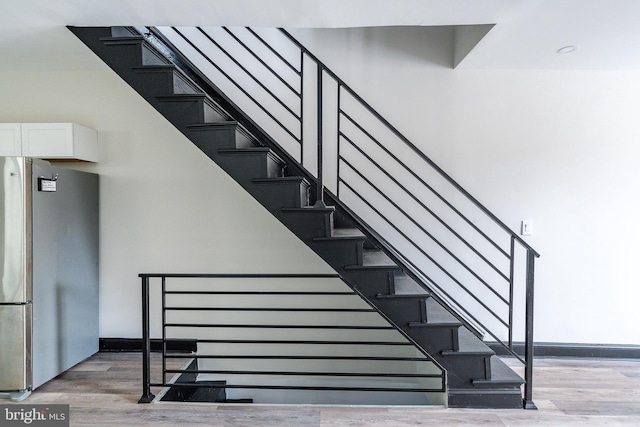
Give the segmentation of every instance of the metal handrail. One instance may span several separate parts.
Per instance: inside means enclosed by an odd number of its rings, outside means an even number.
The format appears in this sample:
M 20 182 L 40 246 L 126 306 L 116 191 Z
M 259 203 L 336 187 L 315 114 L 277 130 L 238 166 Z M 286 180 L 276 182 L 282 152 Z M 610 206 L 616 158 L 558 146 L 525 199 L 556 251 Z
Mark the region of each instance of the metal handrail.
M 415 383 L 411 386 L 389 384 L 384 386 L 354 385 L 350 383 L 343 385 L 301 385 L 283 384 L 280 380 L 270 384 L 259 383 L 225 384 L 223 388 L 248 389 L 343 391 L 444 393 L 446 389 L 446 371 L 427 353 L 400 330 L 390 325 L 312 325 L 248 323 L 242 324 L 215 323 L 203 319 L 203 323 L 190 323 L 186 320 L 168 322 L 167 313 L 178 309 L 197 315 L 200 311 L 219 309 L 211 306 L 202 306 L 203 301 L 196 296 L 238 295 L 243 296 L 249 295 L 336 296 L 343 295 L 362 296 L 356 291 L 316 291 L 299 292 L 260 290 L 244 290 L 234 283 L 234 290 L 202 290 L 184 289 L 186 283 L 180 283 L 181 289 L 169 289 L 167 279 L 263 279 L 296 280 L 298 284 L 307 279 L 325 278 L 340 279 L 338 274 L 173 274 L 138 274 L 142 281 L 142 342 L 143 346 L 142 381 L 143 393 L 138 403 L 150 403 L 156 396 L 151 392 L 151 387 L 208 387 L 208 384 L 167 380 L 168 374 L 186 374 L 193 375 L 204 374 L 272 377 L 283 376 L 335 378 L 357 377 L 375 379 L 438 379 L 438 387 Z M 267 354 L 257 354 L 253 352 L 233 354 L 212 354 L 199 349 L 196 353 L 176 353 L 168 351 L 168 329 L 173 329 L 189 330 L 194 337 L 188 340 L 197 344 L 252 344 L 276 346 L 307 345 L 334 347 L 338 345 L 367 346 L 386 346 L 405 347 L 418 350 L 416 356 L 374 356 L 365 351 L 363 355 L 347 355 Z M 365 361 L 427 363 L 437 372 L 422 372 L 417 365 L 406 372 L 351 372 L 324 370 L 318 368 L 290 370 L 270 370 L 260 369 L 260 363 L 249 369 L 183 369 L 167 368 L 167 359 L 212 360 L 250 360 Z M 280 328 L 293 329 L 314 327 L 318 329 L 363 329 L 396 330 L 404 340 L 392 341 L 280 339 L 251 338 L 215 339 L 198 337 L 198 328 L 216 329 L 229 327 L 246 328 Z M 151 381 L 150 299 L 152 278 L 160 279 L 162 329 L 161 348 L 162 381 Z M 248 313 L 267 311 L 313 311 L 318 312 L 335 311 L 356 313 L 381 313 L 373 307 L 368 309 L 352 308 L 335 309 L 287 307 L 262 307 L 221 307 L 220 310 L 242 311 Z M 170 301 L 177 296 L 192 296 L 197 305 L 183 301 Z M 182 304 L 178 308 L 171 304 Z
M 534 260 L 541 255 L 436 164 L 383 117 L 368 103 L 312 53 L 284 29 L 279 29 L 280 33 L 299 50 L 299 64 L 292 64 L 253 29 L 247 28 L 247 34 L 255 38 L 286 67 L 294 71 L 300 87 L 299 93 L 290 84 L 285 85 L 297 96 L 300 104 L 284 109 L 290 113 L 299 108 L 299 115 L 294 113 L 297 129 L 291 130 L 236 79 L 220 67 L 203 49 L 196 45 L 177 29 L 172 29 L 189 44 L 255 105 L 261 109 L 277 126 L 283 129 L 300 147 L 299 162 L 296 167 L 308 176 L 313 176 L 305 166 L 303 152 L 305 144 L 303 130 L 312 115 L 304 113 L 304 99 L 312 95 L 303 90 L 305 78 L 315 78 L 316 90 L 316 113 L 311 127 L 316 126 L 317 172 L 312 180 L 316 182 L 316 206 L 324 206 L 325 195 L 337 203 L 355 220 L 357 225 L 412 277 L 433 292 L 433 297 L 440 302 L 476 334 L 487 333 L 512 354 L 525 364 L 525 379 L 529 385 L 532 368 L 532 354 L 518 355 L 513 346 L 516 244 L 526 252 L 525 279 L 525 344 L 532 349 L 533 337 L 533 312 Z M 341 141 L 359 151 L 375 169 L 382 171 L 400 190 L 410 195 L 427 214 L 431 216 L 502 279 L 508 286 L 508 291 L 501 294 L 472 268 L 450 250 L 421 224 L 422 218 L 410 215 L 391 199 L 385 198 L 383 191 L 354 167 L 352 169 L 389 204 L 416 225 L 424 236 L 428 237 L 479 283 L 507 307 L 508 315 L 499 314 L 465 285 L 451 272 L 423 250 L 418 242 L 396 227 L 393 221 L 355 189 L 341 173 L 341 166 L 348 167 L 352 164 L 341 154 Z M 424 163 L 485 217 L 498 227 L 508 239 L 510 246 L 507 251 L 442 194 L 399 158 L 388 148 L 389 142 L 382 143 L 361 123 L 354 119 L 343 107 L 342 101 L 346 96 L 350 97 L 372 117 L 393 135 L 396 141 L 409 149 L 414 157 Z M 403 185 L 374 160 L 348 136 L 342 127 L 346 120 L 385 153 L 389 159 L 413 177 L 421 187 L 429 191 L 457 217 L 509 261 L 508 272 L 502 270 L 483 253 L 417 197 L 417 193 Z M 473 299 L 487 315 L 492 316 L 506 328 L 507 339 L 500 338 L 501 332 L 495 331 L 467 307 L 457 302 L 449 283 L 438 283 L 431 272 L 397 248 L 389 239 L 367 225 L 360 215 L 344 204 L 340 191 L 341 185 L 363 201 L 380 218 L 387 222 L 390 230 L 395 230 L 403 240 L 412 245 L 454 285 Z M 336 195 L 324 187 L 325 169 L 323 163 L 325 155 L 323 127 L 325 79 L 331 79 L 337 90 L 337 157 Z M 191 64 L 186 54 L 182 54 L 161 32 L 153 30 L 157 37 L 173 49 L 182 63 Z M 254 58 L 260 57 L 230 29 L 224 28 L 225 32 L 238 42 L 238 48 L 247 50 Z M 261 88 L 280 105 L 285 102 L 274 92 L 260 83 Z M 261 80 L 246 67 L 240 69 L 253 81 Z M 282 146 L 267 137 L 267 143 L 282 154 Z M 199 78 L 212 87 L 217 88 L 205 75 L 195 71 Z M 532 403 L 531 394 L 525 386 L 525 406 Z M 264 134 L 264 127 L 249 120 L 251 127 Z M 216 42 L 224 56 L 234 56 Z M 267 73 L 277 74 L 272 67 L 266 66 Z M 313 66 L 304 65 L 309 60 Z M 241 110 L 232 102 L 234 109 Z

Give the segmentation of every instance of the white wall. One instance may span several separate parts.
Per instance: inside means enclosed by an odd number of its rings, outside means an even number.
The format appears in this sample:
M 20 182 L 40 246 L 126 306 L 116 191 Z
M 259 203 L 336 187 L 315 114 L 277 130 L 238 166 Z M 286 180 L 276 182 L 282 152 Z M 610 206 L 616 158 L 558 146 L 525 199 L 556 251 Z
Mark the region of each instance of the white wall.
M 295 31 L 296 35 L 396 126 L 515 230 L 524 217 L 534 220 L 534 235 L 526 239 L 542 254 L 536 268 L 536 340 L 552 342 L 640 344 L 636 303 L 640 295 L 636 271 L 639 206 L 640 175 L 634 163 L 639 151 L 640 72 L 451 70 L 451 29 L 386 29 Z M 139 272 L 165 271 L 327 272 L 326 266 L 144 102 L 110 71 L 0 72 L 0 121 L 74 121 L 100 131 L 100 164 L 76 166 L 101 173 L 101 337 L 134 337 L 139 335 Z
M 533 219 L 535 234 L 524 239 L 543 255 L 536 264 L 536 309 L 535 340 L 548 342 L 640 344 L 637 304 L 640 294 L 637 266 L 640 250 L 636 242 L 640 239 L 640 174 L 637 163 L 640 152 L 640 71 L 451 70 L 453 35 L 451 28 L 415 29 L 378 28 L 333 30 L 291 30 L 311 50 L 437 163 L 514 230 L 519 230 L 521 219 Z
M 100 161 L 96 164 L 78 164 L 70 166 L 100 174 L 100 337 L 140 337 L 140 273 L 188 272 L 323 273 L 331 272 L 330 268 L 273 217 L 111 71 L 96 70 L 64 72 L 0 72 L 0 122 L 75 122 L 99 130 Z

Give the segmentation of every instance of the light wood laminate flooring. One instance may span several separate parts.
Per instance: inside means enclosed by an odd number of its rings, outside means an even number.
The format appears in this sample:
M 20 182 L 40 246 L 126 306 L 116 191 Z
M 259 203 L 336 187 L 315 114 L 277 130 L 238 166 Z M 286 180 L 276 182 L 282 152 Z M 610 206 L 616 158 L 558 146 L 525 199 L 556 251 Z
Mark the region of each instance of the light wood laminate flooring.
M 34 391 L 25 403 L 44 404 L 70 404 L 71 426 L 126 426 L 143 425 L 166 426 L 278 426 L 519 426 L 640 426 L 640 360 L 563 359 L 557 358 L 535 359 L 534 400 L 539 410 L 490 410 L 411 407 L 294 406 L 245 404 L 218 405 L 160 403 L 144 404 L 136 403 L 141 393 L 141 353 L 99 353 Z M 512 366 L 518 366 L 512 359 L 504 359 Z

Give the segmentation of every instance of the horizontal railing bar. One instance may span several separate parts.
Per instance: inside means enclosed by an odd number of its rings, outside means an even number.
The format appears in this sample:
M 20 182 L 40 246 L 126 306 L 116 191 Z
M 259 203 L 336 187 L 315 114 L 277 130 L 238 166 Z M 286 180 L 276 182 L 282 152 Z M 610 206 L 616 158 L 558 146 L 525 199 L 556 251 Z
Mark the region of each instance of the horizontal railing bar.
M 176 33 L 177 33 L 190 45 L 203 57 L 212 65 L 228 80 L 235 86 L 278 125 L 295 140 L 299 143 L 301 143 L 301 139 L 292 133 L 287 126 L 286 126 L 261 104 L 244 88 L 240 85 L 227 73 L 218 65 L 211 60 L 205 53 L 179 31 L 176 27 L 172 27 Z
M 265 291 L 166 291 L 165 294 L 178 295 L 261 295 L 266 296 L 270 295 L 279 296 L 297 296 L 301 295 L 312 296 L 319 296 L 358 295 L 354 292 L 306 292 L 302 291 L 298 292 L 274 291 L 273 292 Z
M 505 299 L 495 290 L 481 277 L 428 231 L 418 221 L 408 214 L 394 201 L 376 185 L 353 166 L 347 159 L 340 155 L 338 159 L 343 161 L 363 179 L 368 185 L 374 189 L 385 199 L 391 204 L 403 215 L 408 219 L 445 252 L 486 287 L 492 291 L 497 297 L 501 299 L 507 304 L 510 303 Z M 382 171 L 387 174 L 383 169 L 356 145 L 352 143 L 355 148 L 359 151 L 376 166 Z M 496 269 L 496 270 L 505 280 L 509 280 L 503 273 Z M 350 139 L 343 135 L 347 141 L 352 142 Z M 493 266 L 494 265 L 487 261 L 489 266 Z
M 301 94 L 293 87 L 279 74 L 269 65 L 251 49 L 241 40 L 239 39 L 237 35 L 230 31 L 228 27 L 221 27 L 232 37 L 263 66 L 270 71 L 273 76 L 277 78 L 293 93 L 299 98 L 301 98 Z M 278 58 L 282 60 L 281 56 Z M 299 77 L 300 74 L 296 72 Z M 286 61 L 285 64 L 289 65 Z
M 197 27 L 200 32 L 237 66 L 252 80 L 257 84 L 293 116 L 300 121 L 300 116 L 296 113 L 283 101 L 277 96 L 261 81 L 242 64 L 232 55 L 215 40 L 207 33 L 200 27 Z M 293 93 L 298 97 L 301 96 L 293 89 Z
M 411 357 L 374 356 L 329 356 L 307 355 L 219 355 L 207 355 L 195 354 L 175 353 L 166 353 L 164 357 L 174 359 L 182 359 L 186 358 L 210 360 L 211 359 L 236 359 L 259 360 L 339 360 L 362 361 L 387 361 L 410 362 L 431 362 L 431 360 L 425 358 Z
M 430 185 L 412 169 L 408 167 L 395 155 L 352 118 L 347 113 L 342 110 L 339 110 L 345 118 L 346 118 L 372 141 L 377 145 L 416 179 L 426 188 L 430 190 L 433 194 L 462 219 L 478 233 L 496 248 L 501 254 L 508 258 L 509 254 L 505 251 L 492 239 L 483 231 L 469 219 L 443 196 Z
M 277 325 L 237 324 L 204 324 L 182 323 L 166 323 L 164 327 L 209 328 L 224 328 L 273 329 L 334 329 L 357 330 L 395 330 L 395 328 L 388 326 L 351 325 Z
M 351 191 L 374 211 L 378 215 L 383 219 L 410 243 L 412 243 L 414 247 L 424 255 L 431 260 L 431 258 L 424 250 L 409 239 L 404 232 L 402 232 L 399 228 L 383 215 L 363 197 L 345 181 L 341 179 L 340 182 L 347 186 Z M 468 294 L 485 309 L 488 313 L 492 314 L 494 318 L 503 324 L 508 328 L 508 324 L 498 315 L 492 310 L 465 286 L 457 279 L 441 267 L 439 267 L 449 278 Z M 442 286 L 437 287 L 442 291 Z M 422 269 L 419 269 L 420 271 L 424 273 Z M 466 309 L 465 312 L 470 315 Z M 438 265 L 435 261 L 431 261 Z M 432 281 L 432 283 L 436 283 Z
M 423 249 L 398 228 L 394 226 L 394 228 L 410 243 L 415 247 L 437 267 L 459 286 L 465 289 L 464 285 L 445 268 L 432 257 Z M 511 304 L 507 300 L 494 289 L 483 279 L 479 276 L 471 269 L 448 250 L 445 249 L 446 253 L 456 260 L 463 267 L 470 273 L 482 284 L 495 295 L 504 303 L 508 305 Z M 345 159 L 341 157 L 342 160 L 373 188 L 387 200 L 398 210 L 404 214 L 403 210 L 376 186 L 358 171 Z M 428 236 L 438 243 L 438 241 L 434 238 L 425 230 L 411 218 L 406 216 Z M 388 222 L 390 222 L 384 215 L 372 206 L 369 205 L 377 214 Z M 353 192 L 358 193 L 350 185 L 349 187 Z M 357 194 L 359 198 L 363 197 L 359 194 Z
M 539 258 L 539 255 L 528 243 L 521 238 L 474 197 L 420 150 L 368 103 L 361 97 L 347 84 L 332 71 L 321 61 L 284 29 L 280 28 L 279 30 L 288 37 L 291 42 L 304 52 L 323 69 L 330 76 L 338 83 L 339 87 L 345 90 L 377 119 L 403 142 L 417 155 L 428 164 L 457 190 L 461 193 L 488 217 L 508 234 L 516 239 L 521 245 L 530 250 Z
M 440 388 L 396 388 L 374 387 L 365 387 L 311 386 L 295 386 L 273 385 L 236 385 L 226 384 L 220 388 L 249 389 L 263 389 L 286 390 L 330 391 L 351 391 L 374 392 L 412 392 L 416 393 L 425 392 L 441 392 L 445 391 L 444 385 Z M 186 383 L 151 383 L 150 386 L 157 387 L 211 387 L 210 384 Z
M 458 233 L 448 224 L 422 201 L 416 196 L 405 188 L 399 181 L 388 172 L 388 170 L 382 167 L 366 153 L 346 135 L 341 130 L 339 134 L 363 155 L 409 196 L 424 209 L 451 233 L 470 249 L 473 253 L 481 259 L 498 274 L 509 282 L 509 278 L 497 267 L 483 255 L 472 245 Z M 419 227 L 424 230 L 425 233 L 430 234 L 411 217 L 403 211 L 403 213 L 415 223 Z M 345 159 L 342 155 L 338 155 L 340 159 Z M 443 245 L 439 244 L 444 249 L 448 251 Z
M 256 340 L 234 339 L 194 339 L 194 343 L 218 343 L 241 344 L 272 344 L 301 345 L 356 345 L 375 346 L 379 345 L 400 346 L 409 346 L 413 347 L 413 344 L 409 342 L 387 341 L 350 341 L 306 340 Z
M 325 312 L 348 313 L 372 313 L 377 311 L 372 309 L 338 308 L 313 308 L 303 307 L 305 308 L 289 307 L 280 308 L 272 307 L 174 307 L 170 306 L 163 309 L 167 311 L 231 311 L 254 312 Z
M 254 274 L 250 273 L 246 274 L 240 273 L 202 273 L 204 274 L 196 273 L 191 274 L 189 273 L 182 274 L 178 273 L 142 273 L 137 276 L 143 278 L 141 277 L 159 278 L 163 277 L 170 278 L 257 278 L 283 278 L 287 279 L 296 278 L 306 279 L 311 278 L 340 278 L 340 275 L 334 273 L 330 274 L 318 273 L 320 274 L 299 274 L 295 273 L 273 274 L 269 273 L 261 274 Z
M 352 169 L 366 182 L 394 207 L 414 224 L 425 234 L 439 246 L 450 256 L 456 261 L 475 278 L 502 301 L 509 306 L 510 302 L 500 294 L 473 270 L 442 244 L 434 237 L 420 224 L 414 219 L 408 215 L 393 201 L 373 183 L 356 169 L 353 165 L 344 158 L 340 157 L 341 160 Z M 455 279 L 452 274 L 422 249 L 411 239 L 407 235 L 396 228 L 403 236 L 407 241 L 420 250 L 421 253 L 431 261 L 443 272 L 454 281 L 462 286 L 458 279 Z M 374 211 L 388 222 L 388 219 L 377 210 Z M 356 191 L 351 187 L 352 191 Z M 362 198 L 359 194 L 358 197 Z
M 299 77 L 303 73 L 299 70 L 278 52 L 250 27 L 245 27 L 248 31 L 266 47 L 284 63 L 289 66 L 290 69 L 295 72 Z
M 346 372 L 334 372 L 300 371 L 296 372 L 288 371 L 249 371 L 227 370 L 175 370 L 167 369 L 164 373 L 173 374 L 178 373 L 195 374 L 210 374 L 233 375 L 268 375 L 295 376 L 333 376 L 337 377 L 388 378 L 442 378 L 442 374 L 427 374 L 405 373 L 368 373 Z

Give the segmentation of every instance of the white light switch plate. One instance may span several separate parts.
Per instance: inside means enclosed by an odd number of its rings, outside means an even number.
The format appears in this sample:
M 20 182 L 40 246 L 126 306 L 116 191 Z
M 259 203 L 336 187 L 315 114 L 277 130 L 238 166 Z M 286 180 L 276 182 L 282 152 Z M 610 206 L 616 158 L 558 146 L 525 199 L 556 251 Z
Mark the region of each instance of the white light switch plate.
M 521 235 L 526 236 L 532 235 L 533 233 L 533 224 L 532 220 L 522 220 L 521 225 Z

